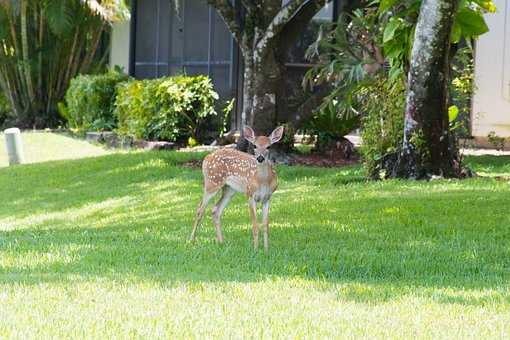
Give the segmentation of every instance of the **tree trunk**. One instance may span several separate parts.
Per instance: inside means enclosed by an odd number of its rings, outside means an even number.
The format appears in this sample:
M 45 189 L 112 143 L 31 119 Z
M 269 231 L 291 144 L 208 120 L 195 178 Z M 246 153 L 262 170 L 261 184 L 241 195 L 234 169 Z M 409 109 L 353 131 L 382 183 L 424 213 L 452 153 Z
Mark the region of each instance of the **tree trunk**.
M 26 85 L 28 97 L 27 109 L 30 110 L 33 108 L 34 98 L 35 98 L 34 89 L 32 81 L 32 73 L 31 62 L 29 54 L 29 49 L 28 34 L 29 36 L 28 28 L 27 15 L 28 17 L 27 9 L 28 5 L 27 0 L 22 0 L 21 3 L 20 15 L 21 27 L 21 36 L 22 46 L 23 62 Z M 32 119 L 34 112 L 24 112 Z
M 249 1 L 207 0 L 219 13 L 237 42 L 242 52 L 244 64 L 243 107 L 241 126 L 251 125 L 257 134 L 269 134 L 279 121 L 279 113 L 285 112 L 287 108 L 286 88 L 284 78 L 288 50 L 305 29 L 312 18 L 329 0 L 292 0 L 288 1 L 274 0 Z M 248 143 L 241 137 L 238 146 L 242 150 L 246 150 Z
M 276 57 L 273 50 L 269 50 L 259 54 L 259 58 L 254 57 L 255 53 L 248 51 L 243 52 L 244 67 L 243 100 L 242 126 L 250 125 L 258 135 L 269 135 L 278 123 L 278 112 L 285 110 L 283 103 L 286 103 L 284 78 L 285 64 Z M 239 149 L 246 150 L 247 148 L 246 141 L 240 140 Z
M 430 178 L 431 176 L 458 177 L 461 171 L 459 162 L 457 149 L 452 135 L 449 130 L 448 113 L 448 100 L 450 35 L 458 0 L 423 0 L 417 25 L 415 35 L 408 81 L 408 88 L 405 113 L 404 138 L 401 152 L 394 160 L 390 166 L 390 177 L 409 178 Z
M 278 121 L 278 111 L 279 107 L 277 105 L 280 101 L 280 96 L 282 96 L 282 87 L 283 77 L 282 70 L 285 66 L 279 64 L 272 54 L 272 50 L 268 55 L 260 60 L 260 62 L 255 64 L 255 72 L 253 76 L 253 104 L 251 110 L 251 114 L 248 122 L 258 134 L 269 135 L 275 127 Z

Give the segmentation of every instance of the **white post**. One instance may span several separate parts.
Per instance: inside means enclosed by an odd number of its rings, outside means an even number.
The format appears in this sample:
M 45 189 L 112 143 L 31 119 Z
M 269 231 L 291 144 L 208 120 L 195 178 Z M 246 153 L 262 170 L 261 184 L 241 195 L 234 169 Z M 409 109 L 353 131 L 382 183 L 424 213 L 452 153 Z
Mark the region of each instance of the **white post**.
M 23 147 L 22 143 L 20 130 L 17 128 L 11 128 L 4 131 L 9 162 L 9 165 L 21 164 L 24 163 Z

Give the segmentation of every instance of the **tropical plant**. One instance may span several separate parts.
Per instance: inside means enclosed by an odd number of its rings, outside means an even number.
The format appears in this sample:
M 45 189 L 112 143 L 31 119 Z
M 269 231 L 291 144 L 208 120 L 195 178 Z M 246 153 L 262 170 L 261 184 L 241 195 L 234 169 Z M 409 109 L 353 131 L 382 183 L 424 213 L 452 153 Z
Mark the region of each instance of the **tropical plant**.
M 314 151 L 321 152 L 327 152 L 334 148 L 337 142 L 345 141 L 345 136 L 349 133 L 360 127 L 360 122 L 361 115 L 357 114 L 345 115 L 341 114 L 338 101 L 332 101 L 330 104 L 315 112 L 308 120 L 304 122 L 302 129 L 305 133 L 316 137 Z
M 316 64 L 312 69 L 308 71 L 303 81 L 303 85 L 311 88 L 324 83 L 334 84 L 334 91 L 324 99 L 324 105 L 333 100 L 337 99 L 340 94 L 350 88 L 352 84 L 375 74 L 385 66 L 389 78 L 392 82 L 406 77 L 409 65 L 414 34 L 420 8 L 421 0 L 408 1 L 386 0 L 377 0 L 373 1 L 362 1 L 362 7 L 355 10 L 349 15 L 341 15 L 335 25 L 323 25 L 317 39 L 309 48 L 306 55 L 308 59 L 313 60 Z M 489 30 L 482 14 L 495 11 L 495 7 L 492 1 L 481 0 L 461 1 L 455 16 L 452 34 L 452 42 L 455 46 L 453 53 L 457 52 L 457 46 L 461 41 L 471 48 L 473 39 Z
M 334 88 L 330 95 L 325 97 L 321 107 L 338 107 L 338 114 L 347 117 L 354 114 L 371 114 L 370 102 L 359 89 L 367 85 L 382 73 L 391 85 L 401 89 L 406 81 L 411 62 L 411 54 L 421 1 L 377 0 L 363 3 L 363 7 L 354 11 L 352 15 L 340 17 L 339 21 L 333 29 L 325 28 L 317 41 L 309 48 L 309 56 L 317 62 L 317 66 L 309 71 L 304 80 L 304 85 L 313 89 L 326 83 L 332 84 Z M 494 4 L 490 1 L 473 0 L 460 2 L 458 9 L 454 6 L 447 31 L 446 39 L 451 39 L 452 48 L 447 47 L 448 57 L 446 77 L 453 73 L 456 78 L 447 101 L 456 105 L 455 110 L 462 110 L 449 125 L 445 115 L 446 134 L 453 130 L 457 133 L 462 132 L 460 119 L 466 116 L 465 110 L 469 107 L 466 97 L 472 93 L 472 69 L 469 64 L 469 58 L 473 51 L 463 49 L 458 58 L 454 59 L 460 43 L 470 47 L 473 39 L 489 30 L 482 15 L 495 10 Z M 382 159 L 377 153 L 370 152 L 364 154 L 376 157 L 374 161 Z M 373 163 L 369 168 L 370 173 L 374 167 Z M 459 63 L 451 63 L 455 59 Z
M 365 114 L 362 119 L 362 126 L 361 135 L 362 139 L 361 150 L 365 169 L 369 177 L 375 179 L 383 178 L 387 175 L 384 171 L 384 163 L 393 156 L 403 141 L 405 96 L 405 88 L 403 82 L 398 82 L 394 84 L 390 83 L 386 75 L 380 74 L 374 80 L 361 87 L 359 91 L 364 100 Z
M 323 106 L 335 99 L 346 88 L 364 79 L 367 73 L 374 74 L 380 69 L 376 67 L 368 68 L 374 64 L 379 66 L 384 63 L 384 58 L 381 53 L 379 36 L 380 28 L 377 19 L 376 11 L 372 8 L 354 10 L 352 15 L 341 15 L 335 25 L 323 25 L 316 41 L 308 48 L 305 57 L 316 64 L 306 74 L 303 80 L 303 86 L 312 89 L 316 86 L 326 83 L 332 85 L 334 89 L 330 96 L 326 97 Z
M 102 69 L 106 63 L 107 50 L 102 48 L 108 37 L 109 23 L 126 14 L 124 1 L 62 0 L 1 0 L 0 5 L 0 89 L 7 97 L 20 125 L 40 127 L 55 124 L 59 119 L 57 111 L 57 103 L 62 100 L 70 80 L 80 73 L 89 73 Z
M 389 0 L 377 0 L 372 3 L 377 5 L 378 20 L 381 26 L 382 32 L 382 44 L 385 58 L 388 62 L 390 67 L 390 80 L 393 80 L 408 73 L 415 32 L 422 0 L 407 1 Z M 488 27 L 483 16 L 484 13 L 493 13 L 497 10 L 494 4 L 491 0 L 471 0 L 469 1 L 460 1 L 455 13 L 450 36 L 453 46 L 452 53 L 456 53 L 456 45 L 463 41 L 471 46 L 474 39 L 488 31 Z
M 343 140 L 345 135 L 360 127 L 362 117 L 368 109 L 365 98 L 366 93 L 365 88 L 371 85 L 371 79 L 366 75 L 375 75 L 383 62 L 381 52 L 374 42 L 377 38 L 378 27 L 375 22 L 375 11 L 369 11 L 355 10 L 351 16 L 341 16 L 335 27 L 323 26 L 319 34 L 319 38 L 307 50 L 306 57 L 315 62 L 315 66 L 307 72 L 303 80 L 303 87 L 313 90 L 317 86 L 330 86 L 331 89 L 311 118 L 304 125 L 304 131 L 317 136 L 316 150 L 323 151 L 336 142 Z
M 7 99 L 0 91 L 0 129 L 2 129 L 3 128 L 5 123 L 12 119 L 12 114 L 9 103 Z

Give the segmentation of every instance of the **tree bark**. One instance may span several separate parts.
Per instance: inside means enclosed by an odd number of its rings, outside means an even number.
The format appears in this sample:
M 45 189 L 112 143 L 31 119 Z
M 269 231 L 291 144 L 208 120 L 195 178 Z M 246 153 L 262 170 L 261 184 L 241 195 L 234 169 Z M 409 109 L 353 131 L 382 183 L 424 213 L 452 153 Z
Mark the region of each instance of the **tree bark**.
M 329 0 L 290 0 L 282 7 L 282 0 L 267 0 L 261 1 L 241 0 L 242 10 L 240 11 L 235 9 L 229 0 L 208 0 L 208 3 L 215 7 L 238 43 L 243 57 L 244 69 L 242 125 L 251 125 L 257 134 L 269 134 L 278 123 L 279 111 L 285 112 L 287 100 L 285 90 L 285 63 L 289 49 L 311 19 Z M 244 151 L 247 147 L 247 143 L 241 138 L 238 147 Z
M 257 59 L 252 57 L 251 51 L 247 51 L 244 56 L 243 108 L 241 121 L 243 126 L 248 125 L 252 127 L 258 135 L 269 135 L 278 123 L 279 111 L 284 110 L 283 103 L 285 103 L 285 86 L 283 77 L 285 68 L 285 64 L 276 58 L 273 49 L 268 49 Z M 248 144 L 242 138 L 238 146 L 241 150 L 247 150 Z
M 281 84 L 283 80 L 282 70 L 285 66 L 278 63 L 272 54 L 273 51 L 268 51 L 267 55 L 260 60 L 260 62 L 255 64 L 252 84 L 253 102 L 248 123 L 259 134 L 263 134 L 268 135 L 275 127 L 277 123 L 278 109 L 277 104 L 278 98 L 282 93 Z
M 456 148 L 452 135 L 449 130 L 448 113 L 448 100 L 450 36 L 458 0 L 423 0 L 415 34 L 410 69 L 408 77 L 408 89 L 406 102 L 404 132 L 404 139 L 401 152 L 390 164 L 390 177 L 409 178 L 430 178 L 431 176 L 456 177 L 460 176 L 461 171 Z

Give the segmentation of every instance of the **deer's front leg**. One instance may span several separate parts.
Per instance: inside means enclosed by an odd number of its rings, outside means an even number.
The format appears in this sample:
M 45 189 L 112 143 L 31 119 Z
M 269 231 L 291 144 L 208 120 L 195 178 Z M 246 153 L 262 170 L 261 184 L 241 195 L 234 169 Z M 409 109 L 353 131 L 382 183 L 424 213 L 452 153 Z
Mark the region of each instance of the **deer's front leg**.
M 269 246 L 269 200 L 268 200 L 263 203 L 262 208 L 262 222 L 264 230 L 264 249 L 267 253 Z
M 258 251 L 258 226 L 257 219 L 256 206 L 256 202 L 253 198 L 249 198 L 249 205 L 250 215 L 252 220 L 253 230 L 253 241 L 254 249 Z

